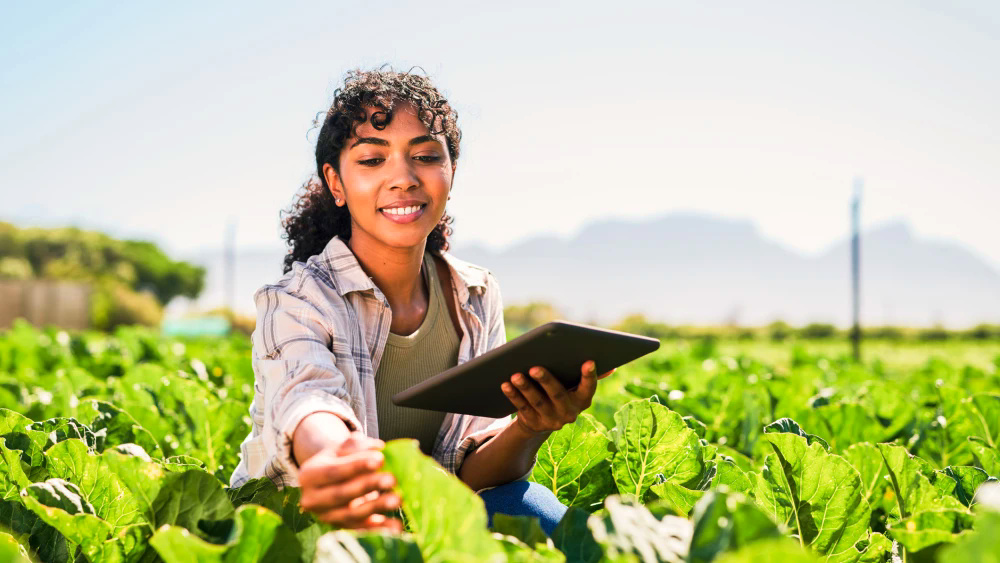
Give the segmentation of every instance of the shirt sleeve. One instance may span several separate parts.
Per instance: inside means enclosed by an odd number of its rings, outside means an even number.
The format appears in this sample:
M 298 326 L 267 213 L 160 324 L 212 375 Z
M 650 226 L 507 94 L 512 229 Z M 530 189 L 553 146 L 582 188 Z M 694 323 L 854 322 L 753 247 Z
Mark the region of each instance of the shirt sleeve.
M 453 467 L 445 467 L 457 475 L 465 458 L 479 447 L 494 437 L 513 420 L 513 415 L 497 418 L 462 415 L 469 420 L 467 424 L 462 424 L 463 430 L 458 444 L 449 460 Z M 486 310 L 487 328 L 487 352 L 507 342 L 502 299 L 499 285 L 493 273 L 488 273 L 483 303 Z M 536 455 L 529 470 L 514 481 L 526 481 L 530 476 L 537 461 Z
M 272 479 L 279 479 L 285 485 L 297 485 L 298 469 L 293 457 L 292 439 L 295 429 L 306 416 L 318 412 L 330 412 L 340 417 L 352 432 L 363 427 L 353 405 L 350 383 L 344 373 L 337 367 L 331 347 L 333 325 L 305 296 L 310 293 L 308 284 L 313 282 L 292 277 L 287 283 L 262 287 L 255 295 L 257 310 L 257 326 L 252 336 L 252 364 L 257 384 L 263 389 L 263 444 L 270 458 L 266 472 Z

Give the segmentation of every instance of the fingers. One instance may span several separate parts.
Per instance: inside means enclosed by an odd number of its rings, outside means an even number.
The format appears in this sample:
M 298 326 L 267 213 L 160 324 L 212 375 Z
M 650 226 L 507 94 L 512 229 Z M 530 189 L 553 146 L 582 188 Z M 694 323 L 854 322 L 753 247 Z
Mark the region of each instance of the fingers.
M 361 529 L 369 529 L 384 528 L 393 532 L 402 533 L 403 529 L 403 524 L 399 519 L 391 518 L 381 514 L 372 514 L 358 527 Z
M 518 412 L 520 417 L 527 414 L 532 413 L 533 409 L 524 396 L 509 382 L 506 382 L 501 385 L 501 389 L 511 402 Z
M 385 442 L 379 439 L 366 436 L 361 431 L 356 431 L 337 448 L 337 455 L 344 455 L 358 451 L 369 450 L 380 450 L 385 447 Z
M 575 390 L 571 392 L 583 409 L 587 408 L 591 405 L 591 401 L 596 389 L 597 382 L 596 365 L 591 359 L 581 366 L 582 377 L 580 382 Z
M 302 487 L 301 508 L 316 513 L 319 520 L 344 528 L 384 528 L 402 532 L 402 522 L 377 513 L 391 511 L 401 507 L 401 497 L 391 489 L 396 486 L 395 478 L 391 473 L 378 471 L 385 461 L 381 450 L 385 445 L 383 441 L 356 433 L 344 442 L 320 452 L 303 463 L 299 473 L 299 483 Z
M 305 509 L 314 512 L 322 512 L 345 506 L 359 498 L 385 491 L 391 491 L 397 482 L 392 474 L 384 472 L 380 472 L 355 478 L 341 484 L 322 487 L 311 487 L 303 489 L 300 505 Z
M 301 487 L 318 487 L 340 483 L 362 474 L 371 472 L 381 467 L 385 456 L 379 451 L 373 451 L 364 450 L 340 456 L 325 452 L 320 452 L 303 463 L 299 473 L 299 482 Z
M 376 490 L 365 496 L 355 499 L 345 507 L 341 507 L 319 513 L 318 518 L 322 521 L 348 528 L 356 528 L 363 527 L 375 513 L 393 511 L 401 505 L 401 500 L 397 494 L 393 493 L 379 494 Z M 379 519 L 375 518 L 376 524 Z
M 548 396 L 546 392 L 520 373 L 516 373 L 511 379 L 516 388 L 533 409 L 543 416 L 550 417 L 555 417 L 556 413 L 553 403 Z
M 611 375 L 615 372 L 617 368 L 615 368 L 597 377 L 598 380 L 602 379 Z
M 544 390 L 547 394 L 557 417 L 564 419 L 569 418 L 575 418 L 579 411 L 571 396 L 561 382 L 547 370 L 541 367 L 533 367 L 529 372 L 532 377 Z

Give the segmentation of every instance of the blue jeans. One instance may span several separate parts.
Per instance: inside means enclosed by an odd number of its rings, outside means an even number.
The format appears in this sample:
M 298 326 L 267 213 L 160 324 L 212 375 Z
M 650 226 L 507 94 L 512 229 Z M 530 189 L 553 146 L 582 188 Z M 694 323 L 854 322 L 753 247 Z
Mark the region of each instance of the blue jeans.
M 539 518 L 542 528 L 549 537 L 566 512 L 568 508 L 560 502 L 551 490 L 537 483 L 525 481 L 514 481 L 479 493 L 485 504 L 491 527 L 494 513 L 531 516 Z

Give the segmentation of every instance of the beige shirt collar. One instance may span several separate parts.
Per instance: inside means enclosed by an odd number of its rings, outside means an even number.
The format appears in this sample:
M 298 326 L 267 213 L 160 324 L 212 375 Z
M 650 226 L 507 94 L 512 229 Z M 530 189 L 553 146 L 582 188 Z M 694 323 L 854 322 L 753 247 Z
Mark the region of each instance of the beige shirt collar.
M 333 285 L 342 297 L 351 292 L 373 290 L 381 300 L 385 297 L 361 267 L 356 257 L 344 241 L 335 235 L 322 251 L 323 262 L 333 279 Z M 441 253 L 450 270 L 455 283 L 460 305 L 464 306 L 468 304 L 470 288 L 478 286 L 482 292 L 486 287 L 486 271 L 458 258 L 446 251 Z

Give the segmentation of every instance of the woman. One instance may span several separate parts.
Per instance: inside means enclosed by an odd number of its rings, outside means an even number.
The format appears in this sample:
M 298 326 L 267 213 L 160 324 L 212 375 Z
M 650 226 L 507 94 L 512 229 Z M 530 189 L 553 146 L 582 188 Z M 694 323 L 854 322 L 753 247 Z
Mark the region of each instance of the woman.
M 309 181 L 284 223 L 290 251 L 285 260 L 285 277 L 255 293 L 258 315 L 252 344 L 256 394 L 250 410 L 254 427 L 242 447 L 241 462 L 230 479 L 233 487 L 265 474 L 278 484 L 302 487 L 301 505 L 325 521 L 342 527 L 403 529 L 400 520 L 382 515 L 401 506 L 392 475 L 381 471 L 383 441 L 403 437 L 417 438 L 423 451 L 481 495 L 489 513 L 527 514 L 539 517 L 546 532 L 550 534 L 566 509 L 547 488 L 527 481 L 542 441 L 590 405 L 598 377 L 591 362 L 584 363 L 582 383 L 569 392 L 545 369 L 533 368 L 529 376 L 517 373 L 501 387 L 519 415 L 498 419 L 397 407 L 389 399 L 394 393 L 506 342 L 501 296 L 497 280 L 489 271 L 448 254 L 449 217 L 445 212 L 456 169 L 461 134 L 452 108 L 425 76 L 379 70 L 349 72 L 323 122 L 316 146 L 317 178 Z

